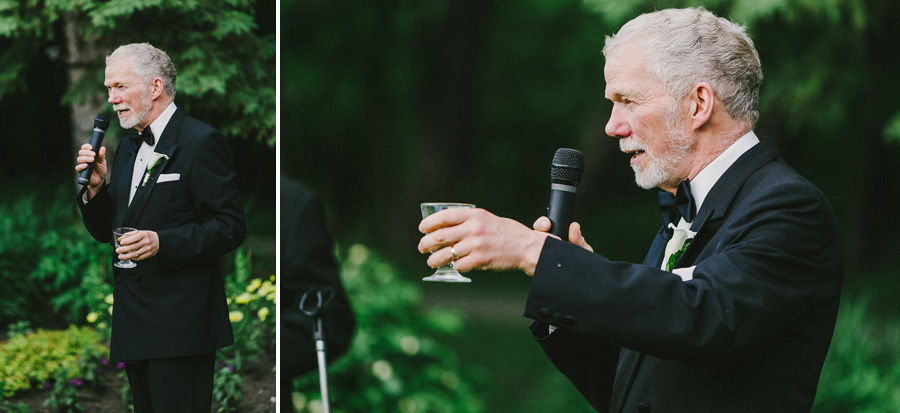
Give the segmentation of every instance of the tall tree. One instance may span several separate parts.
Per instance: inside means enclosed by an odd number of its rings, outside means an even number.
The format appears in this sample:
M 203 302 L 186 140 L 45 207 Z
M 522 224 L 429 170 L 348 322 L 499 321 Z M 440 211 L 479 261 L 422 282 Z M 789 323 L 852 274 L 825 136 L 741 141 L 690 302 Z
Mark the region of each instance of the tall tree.
M 166 51 L 177 65 L 178 104 L 194 115 L 216 125 L 226 136 L 262 141 L 275 146 L 275 4 L 250 0 L 168 1 L 148 0 L 0 0 L 0 83 L 0 99 L 24 90 L 28 84 L 25 80 L 45 58 L 65 62 L 68 83 L 62 99 L 71 109 L 73 147 L 80 146 L 89 132 L 95 113 L 108 108 L 103 87 L 103 58 L 119 45 L 134 42 L 148 42 Z M 109 134 L 122 138 L 115 124 Z

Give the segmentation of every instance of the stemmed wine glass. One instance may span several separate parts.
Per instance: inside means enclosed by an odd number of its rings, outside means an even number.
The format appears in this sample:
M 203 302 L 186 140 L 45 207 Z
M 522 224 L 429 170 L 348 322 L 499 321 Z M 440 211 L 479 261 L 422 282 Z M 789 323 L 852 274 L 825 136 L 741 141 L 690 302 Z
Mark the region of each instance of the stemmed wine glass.
M 119 239 L 126 234 L 132 232 L 137 231 L 137 229 L 128 227 L 120 227 L 113 230 L 114 242 L 115 248 L 118 249 L 121 245 Z M 115 262 L 113 266 L 120 268 L 133 268 L 137 266 L 135 262 L 130 259 L 126 260 L 120 260 Z
M 469 283 L 473 280 L 462 275 L 453 268 L 452 260 L 450 263 L 440 266 L 435 273 L 422 279 L 423 281 L 442 282 Z M 423 219 L 432 214 L 445 209 L 466 208 L 475 208 L 476 205 L 464 203 L 450 203 L 430 202 L 421 204 L 421 210 Z

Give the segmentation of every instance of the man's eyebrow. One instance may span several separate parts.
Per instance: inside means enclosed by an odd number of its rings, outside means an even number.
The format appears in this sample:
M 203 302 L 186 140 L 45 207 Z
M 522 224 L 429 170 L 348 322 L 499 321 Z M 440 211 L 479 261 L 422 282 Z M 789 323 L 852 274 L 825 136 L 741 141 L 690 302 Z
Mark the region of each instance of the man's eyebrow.
M 609 95 L 606 96 L 608 100 L 615 102 L 616 101 L 621 101 L 625 99 L 634 101 L 639 100 L 640 96 L 638 93 L 629 92 L 613 92 Z

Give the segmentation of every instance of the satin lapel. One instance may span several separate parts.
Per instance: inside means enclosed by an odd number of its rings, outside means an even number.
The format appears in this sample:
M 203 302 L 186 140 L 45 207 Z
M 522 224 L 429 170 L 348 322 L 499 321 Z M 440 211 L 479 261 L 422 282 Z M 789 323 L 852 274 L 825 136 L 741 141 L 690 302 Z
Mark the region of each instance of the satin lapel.
M 697 234 L 683 255 L 676 264 L 676 268 L 693 265 L 700 252 L 704 250 L 709 242 L 721 226 L 728 207 L 746 179 L 761 167 L 777 158 L 777 151 L 774 145 L 768 140 L 763 140 L 742 155 L 722 176 L 713 187 L 704 201 L 698 214 L 691 226 L 691 230 Z
M 643 264 L 652 267 L 659 268 L 663 257 L 666 245 L 668 241 L 668 232 L 662 227 L 657 234 L 646 256 Z
M 698 233 L 696 237 L 678 263 L 692 263 L 703 249 L 722 224 L 722 219 L 730 203 L 748 176 L 777 157 L 777 150 L 770 141 L 764 140 L 746 152 L 725 172 L 709 193 L 690 229 Z M 621 411 L 636 378 L 645 354 L 623 348 L 617 369 L 610 407 L 613 412 Z M 659 269 L 667 240 L 666 229 L 660 229 L 643 264 Z
M 166 170 L 166 166 L 173 161 L 176 153 L 177 145 L 177 134 L 185 117 L 184 113 L 179 107 L 167 124 L 159 140 L 154 152 L 167 155 L 168 159 L 163 158 L 161 162 L 153 171 L 145 186 L 143 173 L 141 180 L 125 216 L 124 223 L 131 226 L 135 226 L 144 210 L 157 181 L 158 176 Z M 126 203 L 127 201 L 127 191 L 126 193 Z
M 722 217 L 735 196 L 749 176 L 763 166 L 777 158 L 777 150 L 772 142 L 768 140 L 762 140 L 736 160 L 720 178 L 710 191 L 698 214 L 698 221 L 702 223 L 708 219 L 716 219 Z
M 122 162 L 122 165 L 113 165 L 113 174 L 111 180 L 115 180 L 114 184 L 115 192 L 115 228 L 122 227 L 129 207 L 128 201 L 132 179 L 132 173 L 137 152 L 127 136 L 121 142 L 118 146 L 116 158 L 116 162 Z

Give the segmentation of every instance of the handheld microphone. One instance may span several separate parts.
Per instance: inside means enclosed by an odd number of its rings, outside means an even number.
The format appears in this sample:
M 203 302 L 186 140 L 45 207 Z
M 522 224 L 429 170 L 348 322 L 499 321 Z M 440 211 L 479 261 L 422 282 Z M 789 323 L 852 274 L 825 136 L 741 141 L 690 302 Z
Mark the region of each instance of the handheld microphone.
M 94 121 L 94 128 L 89 143 L 92 147 L 92 150 L 99 154 L 99 148 L 110 124 L 110 116 L 102 112 L 97 115 Z M 80 185 L 84 186 L 88 185 L 95 162 L 91 162 L 80 174 L 77 181 Z
M 551 191 L 548 211 L 548 217 L 551 222 L 550 233 L 568 242 L 568 232 L 574 206 L 576 188 L 580 181 L 583 171 L 583 156 L 580 151 L 566 148 L 560 148 L 555 153 L 551 167 Z

